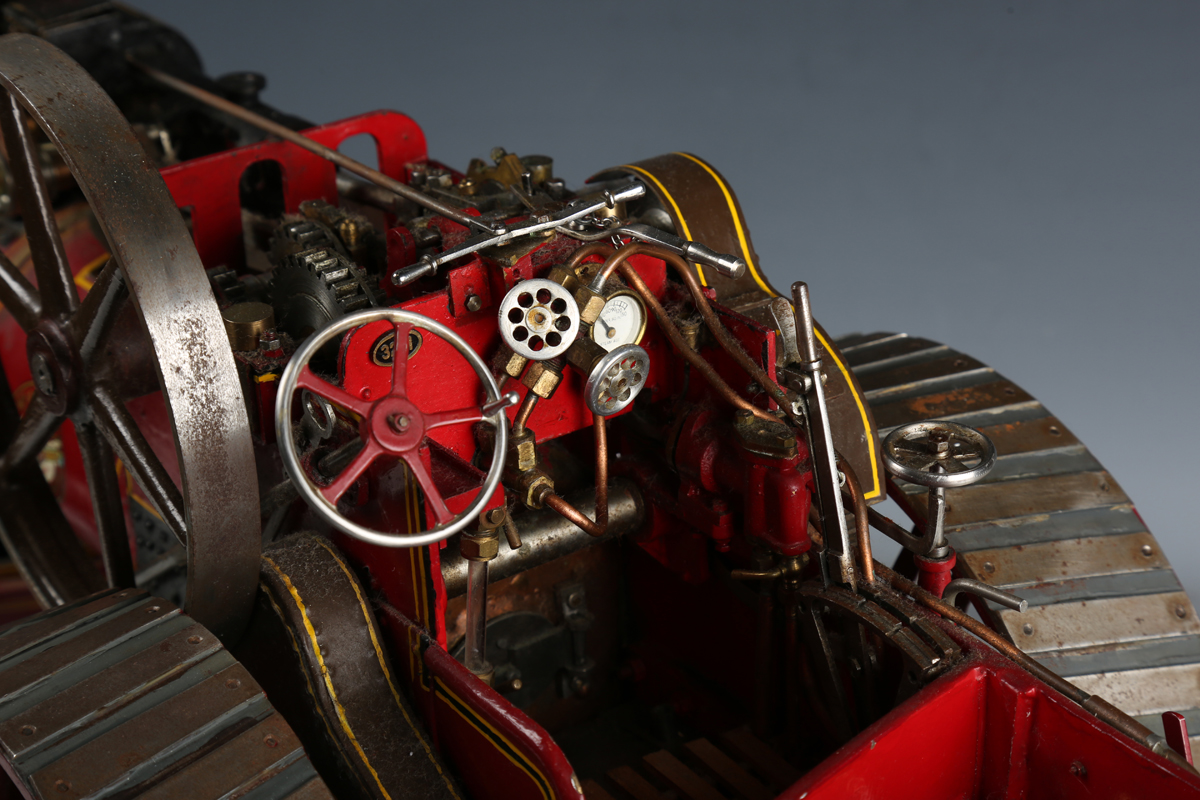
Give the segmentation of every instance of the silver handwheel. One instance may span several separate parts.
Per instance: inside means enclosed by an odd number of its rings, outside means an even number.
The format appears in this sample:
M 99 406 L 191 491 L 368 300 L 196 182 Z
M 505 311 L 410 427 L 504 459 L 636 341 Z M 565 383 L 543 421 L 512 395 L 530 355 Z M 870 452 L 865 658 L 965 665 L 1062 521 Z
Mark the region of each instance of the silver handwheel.
M 884 442 L 883 454 L 886 466 L 891 473 L 909 482 L 928 487 L 952 488 L 970 485 L 983 477 L 995 466 L 996 456 L 995 447 L 989 438 L 973 428 L 945 421 L 925 421 L 905 425 L 891 432 Z
M 492 497 L 500 481 L 506 455 L 508 422 L 503 410 L 516 399 L 514 392 L 502 397 L 498 385 L 480 356 L 451 329 L 419 314 L 398 309 L 372 309 L 349 315 L 313 334 L 294 355 L 280 381 L 276 405 L 276 432 L 283 463 L 295 487 L 317 515 L 330 525 L 354 538 L 388 547 L 415 547 L 441 541 L 475 521 Z M 377 399 L 365 400 L 315 375 L 307 363 L 324 344 L 355 328 L 379 320 L 389 320 L 395 327 L 395 342 L 407 342 L 411 329 L 415 327 L 443 338 L 465 357 L 486 389 L 487 400 L 483 406 L 426 414 L 409 399 L 407 388 L 408 351 L 402 347 L 395 350 L 390 391 Z M 405 463 L 411 476 L 421 488 L 437 522 L 433 529 L 409 534 L 395 534 L 373 530 L 348 519 L 337 510 L 338 499 L 361 478 L 377 459 L 390 457 Z M 428 433 L 440 426 L 487 421 L 496 429 L 492 461 L 481 490 L 469 507 L 456 516 L 450 512 L 420 454 Z M 357 415 L 364 447 L 347 466 L 325 486 L 316 486 L 301 465 L 292 433 L 292 397 L 300 387 Z

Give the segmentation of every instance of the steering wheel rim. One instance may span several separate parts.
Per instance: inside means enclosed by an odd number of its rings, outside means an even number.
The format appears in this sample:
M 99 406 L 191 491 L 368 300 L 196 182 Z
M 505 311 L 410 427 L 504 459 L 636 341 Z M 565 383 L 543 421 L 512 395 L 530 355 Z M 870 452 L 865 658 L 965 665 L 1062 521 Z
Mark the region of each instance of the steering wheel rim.
M 974 483 L 986 475 L 995 465 L 997 456 L 995 446 L 987 436 L 970 427 L 946 421 L 931 420 L 913 423 L 896 428 L 885 439 L 883 453 L 885 464 L 891 473 L 902 479 L 922 486 L 940 488 L 956 488 Z M 943 440 L 945 454 L 940 456 L 928 449 L 935 444 L 932 440 L 940 433 Z M 979 464 L 970 468 L 964 467 L 961 461 L 979 459 Z M 936 466 L 941 466 L 945 471 L 930 471 Z
M 505 460 L 508 426 L 499 387 L 483 359 L 453 330 L 421 314 L 394 308 L 375 308 L 354 313 L 333 322 L 308 338 L 292 357 L 280 380 L 275 409 L 276 436 L 284 468 L 307 505 L 326 523 L 353 538 L 385 547 L 417 547 L 439 542 L 467 527 L 487 505 L 501 481 Z M 337 513 L 336 500 L 381 455 L 395 456 L 405 463 L 429 499 L 430 486 L 438 500 L 444 503 L 427 473 L 422 477 L 408 455 L 418 452 L 432 427 L 482 420 L 491 423 L 496 430 L 492 461 L 483 486 L 474 501 L 454 518 L 416 534 L 385 533 L 358 524 Z M 465 413 L 448 421 L 427 425 L 427 418 L 441 418 L 438 414 L 426 415 L 412 405 L 402 387 L 397 394 L 394 376 L 406 373 L 407 351 L 398 347 L 393 362 L 393 390 L 377 400 L 362 400 L 312 374 L 308 362 L 321 347 L 349 330 L 386 318 L 396 327 L 396 342 L 407 341 L 408 328 L 418 327 L 445 340 L 470 363 L 488 395 L 485 407 L 494 407 L 490 414 L 480 407 L 477 417 L 468 419 Z M 329 494 L 317 490 L 301 466 L 292 433 L 292 396 L 301 387 L 360 414 L 360 431 L 368 438 L 366 446 L 331 483 Z M 385 415 L 390 422 L 395 416 L 406 420 L 403 432 L 393 425 L 382 431 Z

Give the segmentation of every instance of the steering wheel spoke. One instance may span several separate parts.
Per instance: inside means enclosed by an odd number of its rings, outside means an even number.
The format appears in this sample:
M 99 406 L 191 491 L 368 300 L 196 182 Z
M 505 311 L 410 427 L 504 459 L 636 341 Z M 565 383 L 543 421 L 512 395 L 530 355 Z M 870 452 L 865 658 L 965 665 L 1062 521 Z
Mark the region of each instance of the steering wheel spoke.
M 421 489 L 425 500 L 432 509 L 437 525 L 446 525 L 454 519 L 454 515 L 449 509 L 434 482 L 431 473 L 425 465 L 420 450 L 413 450 L 402 457 L 409 470 L 411 476 Z
M 365 418 L 369 414 L 372 403 L 356 396 L 316 375 L 306 363 L 297 377 L 296 386 L 306 389 Z
M 376 459 L 385 453 L 384 449 L 372 440 L 368 440 L 363 448 L 343 470 L 333 479 L 329 485 L 319 489 L 321 495 L 331 504 L 335 506 L 340 498 L 366 471 L 373 464 Z
M 407 371 L 409 354 L 408 339 L 414 324 L 404 321 L 395 321 L 395 337 L 393 347 L 393 359 L 391 383 L 391 395 L 407 396 Z
M 451 425 L 477 422 L 484 419 L 484 414 L 482 409 L 477 406 L 448 411 L 431 413 L 424 416 L 426 431 Z

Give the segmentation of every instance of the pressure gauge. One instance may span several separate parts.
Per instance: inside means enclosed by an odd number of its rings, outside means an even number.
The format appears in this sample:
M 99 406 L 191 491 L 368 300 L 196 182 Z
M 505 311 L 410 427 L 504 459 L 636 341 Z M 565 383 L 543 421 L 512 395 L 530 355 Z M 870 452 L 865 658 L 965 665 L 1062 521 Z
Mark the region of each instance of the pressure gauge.
M 607 351 L 611 351 L 618 347 L 629 344 L 637 344 L 642 339 L 646 324 L 646 311 L 643 301 L 635 293 L 628 291 L 620 291 L 609 297 L 591 331 L 592 339 Z

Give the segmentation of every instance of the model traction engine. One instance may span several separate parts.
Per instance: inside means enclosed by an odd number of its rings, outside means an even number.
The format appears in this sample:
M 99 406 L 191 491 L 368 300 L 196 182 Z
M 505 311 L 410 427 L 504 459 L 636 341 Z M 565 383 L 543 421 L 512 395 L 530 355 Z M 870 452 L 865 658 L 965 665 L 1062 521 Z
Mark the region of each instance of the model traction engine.
M 760 271 L 735 194 L 703 159 L 679 152 L 602 171 L 576 191 L 555 177 L 551 158 L 495 151 L 460 172 L 429 159 L 420 127 L 402 114 L 378 111 L 316 128 L 261 104 L 257 75 L 209 79 L 181 36 L 125 8 L 82 3 L 68 14 L 13 5 L 0 46 L 1 124 L 12 207 L 0 262 L 0 351 L 6 383 L 0 395 L 0 537 L 42 613 L 11 602 L 0 638 L 0 745 L 12 792 L 29 797 L 297 797 L 655 798 L 1128 796 L 1200 790 L 1190 759 L 1186 694 L 1101 700 L 1102 675 L 1189 669 L 1195 612 L 1181 592 L 1144 590 L 1170 617 L 1095 645 L 1124 621 L 1088 617 L 1090 644 L 1073 646 L 1055 610 L 1095 576 L 1020 581 L 1024 548 L 1071 548 L 1076 524 L 1103 528 L 1145 557 L 1149 539 L 1108 485 L 1093 490 L 1085 451 L 1036 401 L 975 360 L 929 341 L 884 333 L 833 340 L 815 321 L 805 283 L 781 298 Z M 905 546 L 894 570 L 873 560 L 871 527 Z M 351 159 L 336 148 L 361 133 L 375 141 L 377 169 Z M 889 494 L 914 518 L 911 531 L 870 508 Z M 1029 477 L 1058 480 L 1057 489 L 1022 495 Z

